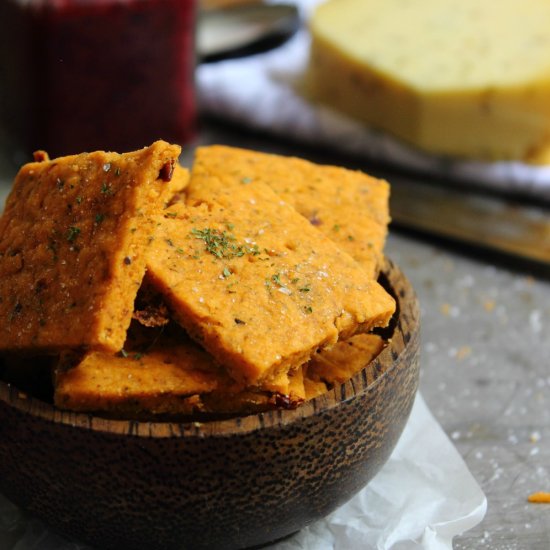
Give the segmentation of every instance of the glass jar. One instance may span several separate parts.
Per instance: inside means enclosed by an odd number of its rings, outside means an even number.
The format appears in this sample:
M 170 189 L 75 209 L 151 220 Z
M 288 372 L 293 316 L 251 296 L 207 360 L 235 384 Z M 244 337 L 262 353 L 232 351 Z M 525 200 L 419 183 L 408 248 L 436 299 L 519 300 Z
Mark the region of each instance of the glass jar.
M 182 144 L 194 136 L 196 115 L 194 81 L 195 58 L 194 47 L 195 25 L 195 0 L 1 0 L 0 5 L 0 92 L 2 125 L 12 141 L 27 152 L 42 148 L 54 156 L 99 149 L 125 151 L 140 148 L 159 138 Z

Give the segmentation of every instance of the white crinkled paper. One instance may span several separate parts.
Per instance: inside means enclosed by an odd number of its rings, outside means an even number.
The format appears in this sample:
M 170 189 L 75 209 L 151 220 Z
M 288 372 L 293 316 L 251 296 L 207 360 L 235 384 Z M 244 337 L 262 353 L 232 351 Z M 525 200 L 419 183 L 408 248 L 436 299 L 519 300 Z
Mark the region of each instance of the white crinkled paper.
M 308 102 L 297 90 L 308 61 L 310 37 L 307 31 L 303 29 L 283 45 L 268 52 L 247 57 L 199 65 L 197 72 L 197 91 L 201 110 L 253 128 L 268 132 L 300 142 L 325 146 L 366 159 L 389 163 L 421 173 L 500 191 L 523 194 L 550 200 L 550 166 L 533 166 L 518 162 L 487 162 L 444 159 L 423 153 L 386 134 L 370 129 L 325 107 Z M 321 0 L 296 0 L 304 19 Z
M 418 395 L 406 427 L 388 462 L 368 485 L 347 503 L 324 519 L 303 530 L 291 538 L 272 546 L 269 550 L 452 550 L 452 538 L 473 527 L 483 519 L 486 509 L 486 498 L 453 445 L 429 411 L 422 397 Z M 69 542 L 48 530 L 40 521 L 28 517 L 6 499 L 0 495 L 0 549 L 5 550 L 86 550 L 85 546 Z
M 486 509 L 486 498 L 457 451 L 430 412 L 421 396 L 418 395 L 408 423 L 391 457 L 375 478 L 351 500 L 325 519 L 304 530 L 292 539 L 274 546 L 272 550 L 451 550 L 453 537 L 473 527 L 483 519 Z

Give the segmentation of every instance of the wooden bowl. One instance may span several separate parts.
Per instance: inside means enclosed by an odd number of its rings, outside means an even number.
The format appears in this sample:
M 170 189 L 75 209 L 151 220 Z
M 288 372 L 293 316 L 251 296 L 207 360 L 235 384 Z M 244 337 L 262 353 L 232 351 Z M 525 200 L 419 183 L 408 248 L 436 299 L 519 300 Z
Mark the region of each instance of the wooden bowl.
M 377 472 L 391 454 L 410 413 L 418 385 L 419 329 L 418 305 L 411 286 L 397 267 L 388 261 L 381 277 L 398 302 L 398 311 L 393 321 L 391 343 L 370 365 L 345 384 L 293 410 L 271 412 L 227 420 L 202 423 L 115 421 L 80 413 L 65 412 L 25 394 L 13 386 L 0 382 L 0 492 L 59 532 L 103 549 L 235 549 L 261 545 L 282 538 L 327 515 L 359 491 Z

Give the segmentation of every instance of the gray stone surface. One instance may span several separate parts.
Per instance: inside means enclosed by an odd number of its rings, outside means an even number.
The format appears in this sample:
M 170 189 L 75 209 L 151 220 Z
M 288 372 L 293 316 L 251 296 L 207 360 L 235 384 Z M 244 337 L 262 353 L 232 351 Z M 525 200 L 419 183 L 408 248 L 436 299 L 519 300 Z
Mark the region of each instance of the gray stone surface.
M 436 241 L 423 239 L 392 229 L 387 248 L 388 255 L 400 265 L 415 287 L 421 303 L 423 341 L 422 350 L 421 391 L 432 411 L 456 446 L 488 497 L 488 510 L 485 520 L 477 527 L 455 540 L 455 549 L 460 550 L 478 548 L 498 550 L 550 549 L 550 505 L 527 503 L 527 496 L 533 492 L 550 490 L 550 277 L 530 274 L 528 267 L 512 262 L 496 262 L 493 257 Z M 308 157 L 318 161 L 348 164 L 350 159 L 337 159 L 324 152 L 306 150 L 292 144 L 276 142 L 211 122 L 203 126 L 198 143 L 224 143 Z M 13 168 L 3 165 L 2 172 L 3 192 L 13 176 Z M 183 161 L 189 165 L 193 147 L 185 149 Z
M 520 272 L 515 273 L 488 263 L 415 240 L 400 234 L 393 234 L 388 243 L 387 252 L 402 268 L 413 284 L 420 299 L 422 319 L 421 391 L 432 411 L 456 446 L 488 497 L 488 512 L 483 523 L 456 541 L 456 549 L 486 548 L 496 550 L 515 549 L 550 549 L 550 505 L 528 504 L 527 495 L 540 490 L 550 491 L 550 284 Z

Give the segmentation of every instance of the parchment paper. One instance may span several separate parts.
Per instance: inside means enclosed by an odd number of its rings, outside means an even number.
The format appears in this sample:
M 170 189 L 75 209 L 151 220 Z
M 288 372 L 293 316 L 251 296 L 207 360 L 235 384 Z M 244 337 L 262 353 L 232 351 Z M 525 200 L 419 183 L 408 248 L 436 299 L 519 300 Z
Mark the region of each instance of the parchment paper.
M 290 539 L 272 546 L 269 550 L 451 550 L 453 537 L 471 528 L 481 521 L 486 511 L 486 498 L 453 445 L 429 411 L 420 395 L 418 395 L 405 430 L 389 460 L 375 478 L 351 500 L 325 519 L 303 530 Z M 0 550 L 88 550 L 89 547 L 68 541 L 47 529 L 41 522 L 26 515 L 0 494 Z
M 280 47 L 268 52 L 247 57 L 200 65 L 197 71 L 197 89 L 200 107 L 203 112 L 216 115 L 250 127 L 301 142 L 325 146 L 363 158 L 390 163 L 412 171 L 442 177 L 471 185 L 550 200 L 550 166 L 537 167 L 519 162 L 485 162 L 456 160 L 425 154 L 388 135 L 368 128 L 326 107 L 308 102 L 298 91 L 308 61 L 310 38 L 306 27 L 309 14 L 321 0 L 294 0 L 301 9 L 304 26 L 293 38 Z
M 302 531 L 293 539 L 274 546 L 272 550 L 411 550 L 415 549 L 438 550 L 452 549 L 452 538 L 473 527 L 483 519 L 486 509 L 486 498 L 452 443 L 429 411 L 422 397 L 418 394 L 411 416 L 403 434 L 389 460 L 376 477 L 359 493 L 346 504 L 322 521 Z

